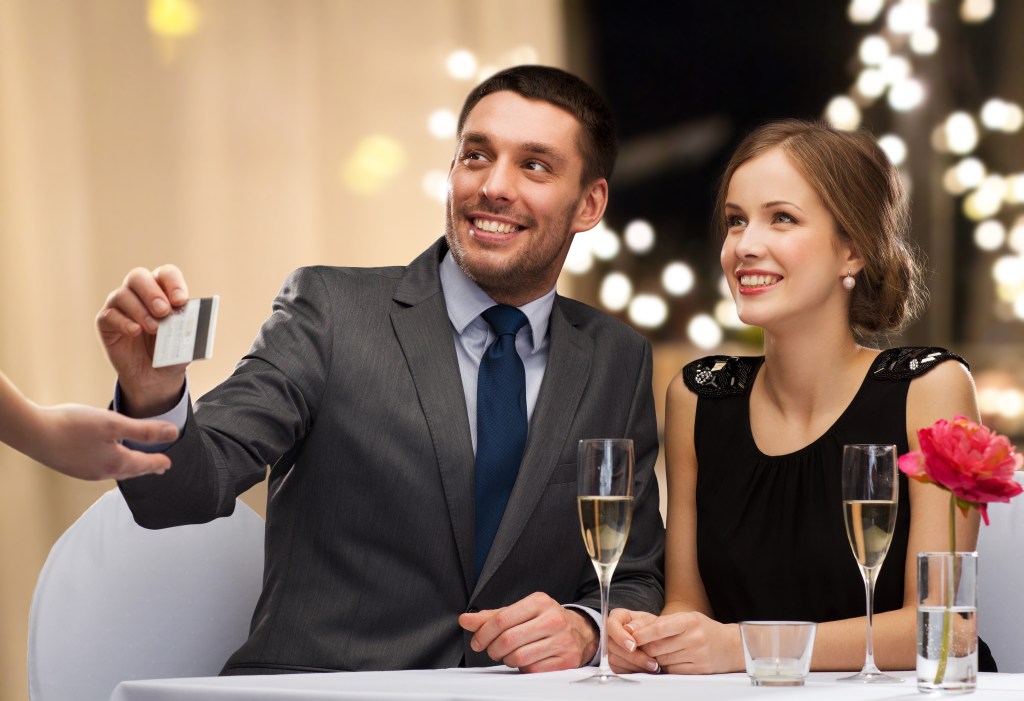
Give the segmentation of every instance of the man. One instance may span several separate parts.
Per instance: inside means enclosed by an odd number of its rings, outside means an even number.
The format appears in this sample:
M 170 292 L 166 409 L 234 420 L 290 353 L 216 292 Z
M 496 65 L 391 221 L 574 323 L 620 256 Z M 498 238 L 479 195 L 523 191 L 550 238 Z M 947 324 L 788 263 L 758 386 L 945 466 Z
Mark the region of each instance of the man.
M 250 638 L 226 663 L 226 674 L 476 666 L 501 662 L 528 672 L 563 669 L 590 663 L 597 649 L 598 582 L 580 539 L 575 480 L 577 442 L 586 437 L 633 437 L 637 453 L 633 530 L 615 576 L 614 604 L 657 612 L 663 603 L 663 536 L 653 467 L 657 449 L 649 344 L 624 324 L 555 293 L 555 283 L 575 232 L 591 229 L 603 215 L 616 147 L 608 108 L 584 82 L 557 69 L 526 65 L 496 74 L 471 92 L 460 116 L 457 152 L 450 169 L 445 236 L 407 267 L 364 269 L 316 267 L 298 270 L 286 282 L 252 348 L 231 377 L 189 409 L 184 367 L 151 369 L 149 350 L 156 320 L 187 300 L 186 283 L 175 267 L 132 271 L 98 316 L 99 331 L 119 377 L 119 406 L 129 416 L 154 416 L 174 409 L 187 416 L 180 440 L 166 450 L 176 467 L 166 474 L 120 485 L 139 524 L 156 529 L 230 514 L 236 496 L 270 472 L 264 590 L 254 614 Z M 506 329 L 498 316 L 516 321 Z

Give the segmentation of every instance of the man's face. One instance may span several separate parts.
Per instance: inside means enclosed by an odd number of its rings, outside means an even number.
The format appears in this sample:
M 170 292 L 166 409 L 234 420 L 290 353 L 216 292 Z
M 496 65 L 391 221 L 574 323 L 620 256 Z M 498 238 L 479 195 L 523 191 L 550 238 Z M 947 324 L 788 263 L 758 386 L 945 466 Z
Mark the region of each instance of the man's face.
M 446 239 L 454 258 L 467 275 L 498 302 L 520 305 L 546 294 L 555 284 L 575 232 L 592 228 L 603 214 L 608 184 L 602 179 L 584 186 L 580 183 L 583 161 L 578 145 L 579 123 L 571 114 L 544 101 L 527 99 L 508 90 L 487 95 L 475 105 L 467 117 L 449 175 L 446 226 Z

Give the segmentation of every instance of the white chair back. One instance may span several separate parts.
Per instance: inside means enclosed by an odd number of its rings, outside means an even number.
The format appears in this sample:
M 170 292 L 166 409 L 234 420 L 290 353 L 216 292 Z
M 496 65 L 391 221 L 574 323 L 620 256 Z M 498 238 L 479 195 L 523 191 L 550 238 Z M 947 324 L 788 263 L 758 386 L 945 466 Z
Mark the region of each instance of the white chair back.
M 55 543 L 40 574 L 31 603 L 28 648 L 29 693 L 31 701 L 106 701 L 122 680 L 216 675 L 232 652 L 247 638 L 251 617 L 262 586 L 264 520 L 239 500 L 232 515 L 206 524 L 151 531 L 137 525 L 118 489 L 103 494 Z
M 990 647 L 1000 672 L 1024 672 L 1024 495 L 1018 495 L 1008 504 L 990 504 L 987 509 L 991 525 L 982 524 L 979 535 L 978 582 L 979 594 L 978 633 Z M 1014 476 L 1018 483 L 1024 484 L 1024 473 L 1018 471 Z

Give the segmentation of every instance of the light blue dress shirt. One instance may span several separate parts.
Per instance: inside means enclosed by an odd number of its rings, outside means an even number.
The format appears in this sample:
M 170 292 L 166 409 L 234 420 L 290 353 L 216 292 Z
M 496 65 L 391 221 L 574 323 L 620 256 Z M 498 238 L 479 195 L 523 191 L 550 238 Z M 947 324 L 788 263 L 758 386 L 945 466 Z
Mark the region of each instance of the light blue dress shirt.
M 468 277 L 448 252 L 440 263 L 440 280 L 450 321 L 452 326 L 465 399 L 474 452 L 476 451 L 476 409 L 479 366 L 482 356 L 495 337 L 491 327 L 480 315 L 484 311 L 497 303 Z M 516 337 L 516 349 L 524 364 L 526 391 L 527 419 L 531 419 L 545 371 L 549 350 L 548 327 L 556 291 L 553 287 L 547 294 L 519 308 L 526 316 L 529 323 L 521 328 Z

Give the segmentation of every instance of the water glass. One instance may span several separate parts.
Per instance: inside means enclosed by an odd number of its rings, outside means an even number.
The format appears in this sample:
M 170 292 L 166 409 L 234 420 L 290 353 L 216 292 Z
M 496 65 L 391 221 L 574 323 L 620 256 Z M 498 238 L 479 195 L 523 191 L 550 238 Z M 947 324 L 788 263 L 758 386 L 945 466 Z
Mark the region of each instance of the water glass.
M 747 673 L 753 686 L 802 686 L 809 672 L 817 623 L 797 621 L 746 621 L 739 624 Z
M 920 692 L 969 693 L 976 689 L 978 656 L 977 619 L 977 552 L 923 552 L 917 554 L 917 685 Z

